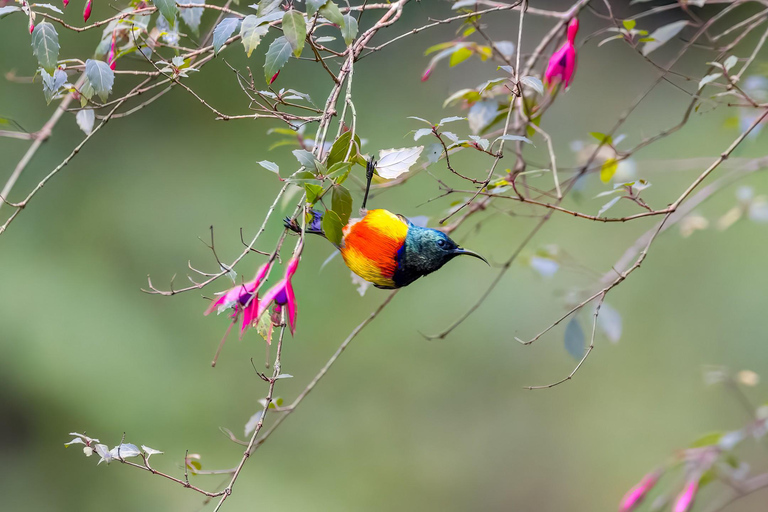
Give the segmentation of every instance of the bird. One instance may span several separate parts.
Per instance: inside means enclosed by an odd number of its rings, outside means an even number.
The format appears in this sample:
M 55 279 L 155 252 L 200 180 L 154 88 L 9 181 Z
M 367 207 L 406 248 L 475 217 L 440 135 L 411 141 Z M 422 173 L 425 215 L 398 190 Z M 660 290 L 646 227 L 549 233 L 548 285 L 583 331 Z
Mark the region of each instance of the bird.
M 445 233 L 436 229 L 418 226 L 404 216 L 382 209 L 365 210 L 375 163 L 371 160 L 367 167 L 368 181 L 361 211 L 365 214 L 360 218 L 352 218 L 342 230 L 342 239 L 338 247 L 346 265 L 357 275 L 381 289 L 393 289 L 405 287 L 422 277 L 438 270 L 449 261 L 460 255 L 472 256 L 489 264 L 487 260 L 478 253 L 462 248 Z M 307 233 L 325 236 L 322 227 L 323 213 L 316 210 L 309 210 L 310 217 L 304 228 Z M 294 232 L 301 233 L 301 227 L 295 219 L 285 218 L 285 226 Z

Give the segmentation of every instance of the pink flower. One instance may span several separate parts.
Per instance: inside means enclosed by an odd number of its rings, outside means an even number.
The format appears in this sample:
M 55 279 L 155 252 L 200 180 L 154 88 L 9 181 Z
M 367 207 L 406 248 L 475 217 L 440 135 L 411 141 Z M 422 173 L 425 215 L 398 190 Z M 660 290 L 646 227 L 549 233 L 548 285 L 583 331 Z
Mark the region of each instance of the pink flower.
M 659 476 L 659 472 L 653 472 L 644 476 L 639 483 L 627 492 L 620 503 L 619 512 L 629 512 L 642 502 L 648 492 L 651 490 L 658 480 Z
M 28 28 L 29 26 L 29 30 L 30 34 L 32 34 L 34 30 L 35 26 L 31 18 L 30 17 Z
M 688 512 L 692 505 L 698 489 L 698 478 L 687 482 L 682 492 L 677 497 L 673 507 L 673 512 Z
M 277 310 L 287 305 L 288 317 L 291 333 L 295 334 L 296 310 L 296 301 L 291 279 L 296 271 L 300 258 L 294 257 L 288 263 L 284 277 L 280 281 L 267 291 L 263 298 L 259 303 L 256 318 L 259 318 L 266 310 L 273 301 L 277 306 Z
M 62 0 L 64 8 L 65 6 L 66 8 L 69 2 L 69 0 Z
M 242 312 L 241 337 L 245 331 L 259 316 L 255 315 L 258 309 L 258 299 L 257 292 L 269 269 L 269 265 L 265 264 L 259 269 L 255 278 L 251 281 L 236 286 L 222 293 L 220 297 L 211 303 L 204 314 L 207 315 L 217 309 L 219 313 L 227 309 L 233 309 L 232 317 L 235 318 Z
M 112 36 L 111 45 L 107 60 L 108 63 L 111 69 L 115 71 L 116 63 L 115 61 L 116 57 L 115 47 L 116 45 L 116 30 L 114 30 Z
M 84 21 L 87 22 L 91 14 L 92 4 L 92 0 L 87 0 L 87 2 L 84 9 L 83 14 Z
M 269 82 L 269 86 L 270 85 L 277 79 L 279 74 L 280 74 L 280 71 L 277 71 L 271 78 Z
M 555 79 L 561 80 L 565 88 L 569 88 L 576 66 L 576 50 L 574 45 L 579 26 L 578 19 L 573 18 L 568 25 L 567 34 L 567 40 L 552 56 L 549 61 L 545 74 L 545 82 L 551 85 L 555 83 Z
M 431 67 L 428 67 L 424 72 L 421 78 L 421 81 L 424 82 L 428 80 L 433 70 Z

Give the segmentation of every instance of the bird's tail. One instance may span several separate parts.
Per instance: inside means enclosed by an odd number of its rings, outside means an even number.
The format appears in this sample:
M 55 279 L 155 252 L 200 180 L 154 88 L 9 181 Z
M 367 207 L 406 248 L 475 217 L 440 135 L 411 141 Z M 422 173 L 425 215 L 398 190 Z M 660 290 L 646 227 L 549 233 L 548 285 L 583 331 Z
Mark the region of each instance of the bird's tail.
M 325 234 L 322 228 L 322 223 L 323 213 L 316 210 L 309 210 L 308 215 L 311 215 L 311 219 L 307 218 L 306 232 L 308 233 L 320 235 L 325 237 Z M 296 233 L 301 233 L 301 224 L 297 220 L 286 217 L 284 220 L 285 227 Z

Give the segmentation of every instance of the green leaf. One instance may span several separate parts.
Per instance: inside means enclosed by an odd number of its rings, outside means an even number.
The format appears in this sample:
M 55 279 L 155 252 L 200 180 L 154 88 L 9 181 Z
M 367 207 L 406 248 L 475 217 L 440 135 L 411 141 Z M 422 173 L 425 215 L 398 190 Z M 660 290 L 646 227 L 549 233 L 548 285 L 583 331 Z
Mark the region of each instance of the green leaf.
M 231 36 L 237 28 L 240 22 L 239 18 L 232 17 L 223 19 L 215 28 L 213 32 L 213 44 L 214 52 L 217 54 L 225 43 Z
M 291 151 L 301 165 L 310 171 L 316 171 L 318 162 L 312 153 L 308 151 L 300 149 L 300 150 Z
M 466 47 L 459 47 L 452 53 L 449 62 L 449 66 L 453 67 L 457 65 L 466 60 L 472 56 L 473 52 L 472 50 Z
M 323 216 L 322 223 L 322 229 L 327 239 L 335 245 L 340 246 L 343 236 L 342 230 L 344 225 L 338 215 L 332 210 L 326 210 Z
M 304 186 L 306 192 L 307 198 L 306 196 L 307 203 L 312 204 L 316 203 L 322 195 L 324 191 L 323 187 L 321 185 L 310 183 L 305 183 Z
M 358 26 L 357 21 L 351 14 L 347 14 L 343 16 L 344 20 L 344 25 L 341 30 L 342 37 L 344 38 L 345 42 L 348 46 L 351 45 L 357 35 L 358 31 Z
M 308 16 L 312 16 L 329 0 L 306 0 L 306 10 Z
M 260 25 L 261 21 L 257 15 L 248 15 L 242 22 L 240 30 L 241 39 L 246 52 L 247 57 L 250 57 L 254 49 L 258 47 L 261 39 L 267 32 L 269 28 L 269 25 Z
M 343 30 L 345 26 L 345 21 L 343 16 L 339 8 L 332 0 L 328 0 L 323 6 L 319 8 L 320 14 L 331 22 L 339 26 Z
M 731 55 L 724 61 L 723 66 L 724 67 L 726 71 L 728 71 L 738 62 L 738 58 L 735 56 Z
M 317 181 L 316 176 L 310 171 L 305 170 L 303 171 L 294 173 L 291 177 L 287 178 L 285 181 L 299 185 L 312 181 Z
M 174 27 L 179 10 L 176 4 L 176 0 L 153 0 L 153 2 L 163 16 L 168 22 L 171 28 Z
M 102 101 L 106 101 L 108 96 L 111 91 L 114 81 L 114 73 L 106 62 L 87 59 L 85 68 L 87 77 L 96 94 L 98 94 Z
M 201 6 L 200 8 L 187 8 L 181 9 L 181 18 L 195 35 L 199 35 L 199 28 L 204 10 Z M 205 0 L 185 0 L 184 3 L 189 3 L 203 5 Z
M 8 6 L 0 7 L 0 19 L 1 19 L 9 14 L 13 12 L 20 11 L 22 10 L 19 7 L 10 5 L 12 6 Z
M 717 445 L 723 435 L 723 432 L 711 432 L 703 436 L 691 443 L 690 448 L 697 448 L 707 446 Z
M 528 86 L 533 89 L 540 94 L 544 95 L 544 87 L 541 80 L 537 77 L 533 76 L 524 76 L 519 79 L 521 83 Z
M 605 183 L 609 182 L 616 172 L 618 168 L 618 161 L 614 158 L 608 158 L 603 164 L 601 168 L 600 177 L 601 181 Z
M 297 57 L 299 57 L 304 46 L 306 35 L 306 23 L 303 14 L 293 9 L 291 9 L 284 14 L 282 20 L 282 25 L 284 36 L 293 50 L 293 54 Z M 268 74 L 268 78 L 275 74 Z
M 577 319 L 575 317 L 570 320 L 565 329 L 564 342 L 565 347 L 568 352 L 574 359 L 579 360 L 583 357 L 585 348 L 585 337 L 582 329 Z
M 270 83 L 271 79 L 285 64 L 289 59 L 292 52 L 292 48 L 285 36 L 280 36 L 272 42 L 266 54 L 264 67 L 265 71 L 265 76 L 267 83 Z
M 706 85 L 716 80 L 723 75 L 722 74 L 722 73 L 717 72 L 719 73 L 714 73 L 706 76 L 701 79 L 699 83 L 698 88 L 701 89 Z
M 332 190 L 332 210 L 337 213 L 343 225 L 347 225 L 352 212 L 353 203 L 350 191 L 341 185 L 333 185 Z
M 337 162 L 328 169 L 327 177 L 333 179 L 336 184 L 340 184 L 344 182 L 347 178 L 351 170 L 353 163 L 349 162 Z
M 257 16 L 262 17 L 267 15 L 277 10 L 280 6 L 283 0 L 262 0 L 258 3 Z
M 627 19 L 628 20 L 623 20 L 622 24 L 627 31 L 630 31 L 635 28 L 636 24 L 636 21 Z
M 276 173 L 279 177 L 279 167 L 276 163 L 269 161 L 263 160 L 258 162 L 257 162 L 260 166 L 267 170 Z
M 661 27 L 650 34 L 650 38 L 652 41 L 647 42 L 642 49 L 642 54 L 646 56 L 663 45 L 674 37 L 688 25 L 688 21 L 682 20 Z
M 58 35 L 55 28 L 51 23 L 46 22 L 42 22 L 34 27 L 32 35 L 32 43 L 33 53 L 37 58 L 39 65 L 49 73 L 49 75 L 53 75 L 57 66 L 58 56 L 60 47 L 58 40 Z
M 352 161 L 358 154 L 361 143 L 360 138 L 355 134 L 354 143 L 349 153 L 349 158 L 345 159 L 350 144 L 351 136 L 351 131 L 346 131 L 340 135 L 338 139 L 334 142 L 329 153 L 327 163 L 329 167 L 333 167 L 337 162 Z

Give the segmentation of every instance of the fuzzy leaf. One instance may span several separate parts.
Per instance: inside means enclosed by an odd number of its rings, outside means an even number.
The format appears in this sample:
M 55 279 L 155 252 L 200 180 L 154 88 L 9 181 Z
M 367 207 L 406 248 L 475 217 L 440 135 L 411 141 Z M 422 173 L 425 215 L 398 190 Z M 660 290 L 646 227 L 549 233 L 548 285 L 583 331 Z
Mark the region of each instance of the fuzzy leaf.
M 357 21 L 352 15 L 348 14 L 343 16 L 344 21 L 344 25 L 341 30 L 342 37 L 343 37 L 345 42 L 348 46 L 351 45 L 357 35 L 358 31 L 358 26 Z
M 565 347 L 568 352 L 574 359 L 579 360 L 583 357 L 585 348 L 585 337 L 582 329 L 577 319 L 575 318 L 570 320 L 565 329 L 564 342 Z
M 175 0 L 153 0 L 153 2 L 160 12 L 164 18 L 168 21 L 169 25 L 173 28 L 174 27 L 176 18 L 179 12 L 177 5 Z
M 258 46 L 262 37 L 268 32 L 269 26 L 267 25 L 259 25 L 262 21 L 255 15 L 250 15 L 243 19 L 240 29 L 241 40 L 248 58 Z
M 105 102 L 110 93 L 114 82 L 114 73 L 110 67 L 106 62 L 89 59 L 86 62 L 86 75 L 88 80 L 96 94 Z
M 217 54 L 225 43 L 231 36 L 237 28 L 240 22 L 241 21 L 237 18 L 232 17 L 223 19 L 215 28 L 213 32 L 213 42 L 214 52 Z
M 542 81 L 538 77 L 532 76 L 524 76 L 519 79 L 521 83 L 528 86 L 533 89 L 540 94 L 544 94 L 544 87 Z
M 291 46 L 294 56 L 299 57 L 304 46 L 306 35 L 306 23 L 303 14 L 293 9 L 292 9 L 283 14 L 282 23 L 283 33 L 285 38 Z
M 93 128 L 95 117 L 94 111 L 91 109 L 83 109 L 78 111 L 76 115 L 76 120 L 79 127 L 86 135 L 90 134 Z
M 688 21 L 682 20 L 660 27 L 648 36 L 652 41 L 645 43 L 642 49 L 642 54 L 646 56 L 660 47 L 674 37 L 688 25 Z
M 199 34 L 199 28 L 204 10 L 202 7 L 199 8 L 185 8 L 181 9 L 181 18 L 195 35 Z M 184 3 L 189 3 L 203 5 L 205 0 L 185 0 Z
M 379 176 L 388 179 L 394 179 L 404 173 L 409 171 L 411 166 L 417 161 L 425 146 L 418 146 L 409 148 L 382 150 L 379 153 L 379 160 L 376 166 L 376 170 Z
M 313 172 L 317 170 L 317 160 L 311 152 L 304 150 L 294 150 L 292 152 L 300 164 L 308 170 Z
M 606 303 L 603 303 L 600 310 L 597 322 L 598 326 L 612 343 L 617 343 L 621 337 L 622 333 L 622 318 L 619 312 Z
M 59 45 L 57 32 L 55 28 L 51 23 L 46 22 L 42 22 L 34 27 L 32 35 L 32 43 L 33 53 L 37 58 L 39 65 L 51 75 L 53 75 L 57 66 L 58 56 L 60 47 Z
M 283 0 L 261 0 L 258 4 L 257 10 L 257 14 L 259 17 L 263 17 L 276 11 L 280 6 Z
M 308 16 L 312 16 L 329 0 L 306 0 L 306 10 Z
M 345 26 L 345 21 L 343 16 L 338 6 L 332 0 L 328 0 L 323 6 L 319 8 L 320 14 L 331 22 L 339 26 L 343 30 Z
M 292 52 L 292 48 L 285 36 L 280 36 L 272 42 L 266 54 L 264 67 L 265 71 L 265 77 L 268 84 L 274 75 L 281 69 L 290 58 Z

